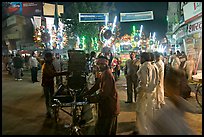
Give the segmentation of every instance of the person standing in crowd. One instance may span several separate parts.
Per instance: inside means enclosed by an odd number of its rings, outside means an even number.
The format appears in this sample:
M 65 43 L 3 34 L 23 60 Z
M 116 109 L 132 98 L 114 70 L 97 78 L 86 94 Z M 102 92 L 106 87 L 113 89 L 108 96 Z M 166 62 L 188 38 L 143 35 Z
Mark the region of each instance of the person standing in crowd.
M 18 52 L 16 55 L 17 56 L 13 58 L 14 72 L 15 81 L 16 80 L 22 80 L 22 74 L 21 76 L 22 72 L 23 64 L 23 60 Z
M 122 62 L 121 57 L 117 57 L 116 60 L 117 58 L 118 66 L 118 74 L 117 72 L 118 78 L 120 77 L 121 65 Z
M 168 58 L 168 64 L 170 67 L 173 60 L 174 55 L 172 50 L 171 50 L 169 55 Z
M 90 96 L 97 91 L 99 89 L 99 93 L 100 94 L 96 95 L 98 99 L 97 98 L 98 106 L 98 118 L 96 123 L 95 132 L 96 135 L 116 135 L 117 125 L 117 117 L 119 113 L 119 99 L 117 91 L 114 77 L 108 64 L 109 64 L 108 58 L 103 56 L 99 56 L 97 60 L 97 65 L 98 65 L 101 72 L 102 72 L 101 76 L 96 82 L 94 86 L 88 91 L 83 94 L 83 96 L 88 98 L 89 101 L 93 96 Z
M 175 52 L 172 58 L 171 67 L 173 67 L 175 69 L 180 69 L 180 64 L 181 64 L 177 54 Z
M 189 54 L 186 62 L 185 63 L 184 67 L 187 75 L 187 77 L 189 81 L 192 80 L 192 75 L 195 68 L 195 62 L 192 55 L 190 54 Z
M 187 57 L 184 52 L 183 50 L 182 52 L 178 54 L 178 55 L 180 62 L 180 69 L 183 70 L 184 70 L 184 66 L 187 59 Z
M 92 51 L 91 50 L 90 57 L 88 59 L 89 72 L 93 72 L 93 68 L 95 64 L 96 54 L 96 52 Z
M 61 72 L 62 70 L 61 71 L 61 66 L 60 55 L 56 55 L 56 57 L 54 57 L 53 64 L 56 71 L 57 72 Z M 58 88 L 60 83 L 62 82 L 60 76 L 56 76 L 56 87 Z
M 51 101 L 51 99 L 54 93 L 54 77 L 57 76 L 65 75 L 68 73 L 66 72 L 56 72 L 56 71 L 53 64 L 53 56 L 51 52 L 46 52 L 44 56 L 44 62 L 42 66 L 42 81 L 41 85 L 43 88 L 45 99 L 45 101 L 47 113 L 46 112 L 47 118 L 51 118 L 52 114 Z
M 134 93 L 134 101 L 136 102 L 137 93 L 136 90 L 138 82 L 137 72 L 139 69 L 140 65 L 140 61 L 136 59 L 136 54 L 135 52 L 131 52 L 130 55 L 130 59 L 127 60 L 125 64 L 124 73 L 126 78 L 127 88 L 127 101 L 124 103 L 132 103 L 133 101 L 133 91 Z
M 155 99 L 155 95 L 158 79 L 158 73 L 156 68 L 152 63 L 152 59 L 150 55 L 150 53 L 144 52 L 142 52 L 140 58 L 141 66 L 138 71 L 137 73 L 139 82 L 137 89 L 137 93 L 136 106 L 136 116 L 137 114 L 136 121 L 136 126 L 138 129 L 139 134 L 143 135 L 147 134 L 148 135 L 150 131 L 149 132 L 148 121 L 147 117 L 153 118 L 154 109 Z
M 36 53 L 34 52 L 33 51 L 29 60 L 30 67 L 31 71 L 31 79 L 33 83 L 38 82 L 39 82 L 37 78 L 38 74 L 38 63 L 39 63 L 36 57 Z
M 156 97 L 157 101 L 156 105 L 158 105 L 155 107 L 160 108 L 164 105 L 165 105 L 164 94 L 164 68 L 165 66 L 163 60 L 162 62 L 162 58 L 161 54 L 157 53 L 155 55 L 156 60 L 156 64 L 158 68 L 159 79 L 159 83 L 156 89 Z
M 29 69 L 29 56 L 25 54 L 25 65 L 26 69 Z

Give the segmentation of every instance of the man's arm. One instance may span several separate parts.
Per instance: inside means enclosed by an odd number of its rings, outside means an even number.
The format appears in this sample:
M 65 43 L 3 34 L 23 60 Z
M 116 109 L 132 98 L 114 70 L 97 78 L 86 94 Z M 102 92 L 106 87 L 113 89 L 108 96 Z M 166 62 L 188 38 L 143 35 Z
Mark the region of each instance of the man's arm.
M 98 90 L 99 88 L 100 82 L 101 82 L 100 78 L 98 79 L 97 80 L 94 86 L 88 91 L 83 94 L 83 96 L 91 95 L 92 94 Z

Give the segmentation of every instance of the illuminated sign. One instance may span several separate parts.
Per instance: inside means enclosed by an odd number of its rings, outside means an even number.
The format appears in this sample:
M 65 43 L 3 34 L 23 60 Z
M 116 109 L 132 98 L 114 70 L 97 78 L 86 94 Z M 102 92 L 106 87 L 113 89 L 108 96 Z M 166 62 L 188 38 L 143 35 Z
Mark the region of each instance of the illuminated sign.
M 105 22 L 106 19 L 106 15 L 108 20 L 109 14 L 110 13 L 79 13 L 79 22 Z
M 154 19 L 153 15 L 153 11 L 145 11 L 147 12 L 143 12 L 129 13 L 120 13 L 120 22 L 126 22 L 137 21 L 152 20 Z

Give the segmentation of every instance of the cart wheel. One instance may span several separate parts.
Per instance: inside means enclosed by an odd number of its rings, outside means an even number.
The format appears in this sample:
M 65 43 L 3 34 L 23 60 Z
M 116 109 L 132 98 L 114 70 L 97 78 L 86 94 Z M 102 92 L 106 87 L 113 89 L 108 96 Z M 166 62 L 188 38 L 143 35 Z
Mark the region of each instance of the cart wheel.
M 202 86 L 199 86 L 196 91 L 196 100 L 200 107 L 202 108 Z

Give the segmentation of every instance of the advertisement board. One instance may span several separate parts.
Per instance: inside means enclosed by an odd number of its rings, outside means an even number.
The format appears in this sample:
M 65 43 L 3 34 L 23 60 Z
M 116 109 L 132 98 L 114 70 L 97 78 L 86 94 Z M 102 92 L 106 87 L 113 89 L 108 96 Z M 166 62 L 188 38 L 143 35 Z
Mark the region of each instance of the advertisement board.
M 120 13 L 120 22 L 126 22 L 137 21 L 152 20 L 154 19 L 153 12 L 154 11 L 145 11 L 147 12 L 142 12 L 128 13 Z
M 44 3 L 43 8 L 43 15 L 46 16 L 50 16 L 54 17 L 55 9 L 55 4 Z M 63 15 L 64 11 L 64 5 L 57 5 L 57 8 L 58 10 L 57 11 L 59 17 L 62 12 Z
M 24 16 L 31 17 L 35 15 L 39 15 L 40 16 L 42 15 L 42 11 L 43 3 L 41 2 L 7 2 L 5 10 L 6 10 L 6 14 L 9 16 L 14 15 L 20 15 Z

